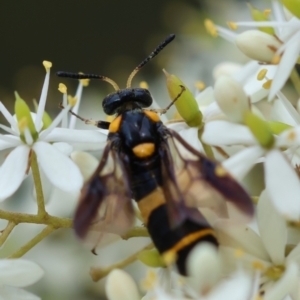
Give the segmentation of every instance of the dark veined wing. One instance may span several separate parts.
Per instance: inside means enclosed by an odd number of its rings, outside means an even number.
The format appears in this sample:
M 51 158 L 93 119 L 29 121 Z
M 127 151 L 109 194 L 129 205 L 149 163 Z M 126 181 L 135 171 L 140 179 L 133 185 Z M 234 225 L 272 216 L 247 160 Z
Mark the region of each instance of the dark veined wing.
M 187 219 L 192 219 L 197 222 L 202 222 L 193 208 L 206 208 L 210 209 L 221 218 L 228 218 L 228 203 L 237 209 L 244 220 L 248 220 L 254 215 L 254 207 L 251 199 L 247 193 L 239 183 L 218 163 L 207 158 L 188 144 L 177 132 L 164 128 L 167 138 L 163 140 L 159 150 L 161 159 L 162 167 L 163 188 L 165 195 L 171 225 L 175 227 Z
M 132 204 L 128 173 L 124 164 L 123 160 L 118 152 L 112 149 L 110 141 L 106 146 L 100 163 L 93 175 L 83 188 L 79 203 L 75 213 L 74 222 L 74 228 L 76 233 L 80 238 L 89 239 L 96 245 L 106 232 L 121 235 L 131 227 L 134 220 L 134 213 Z

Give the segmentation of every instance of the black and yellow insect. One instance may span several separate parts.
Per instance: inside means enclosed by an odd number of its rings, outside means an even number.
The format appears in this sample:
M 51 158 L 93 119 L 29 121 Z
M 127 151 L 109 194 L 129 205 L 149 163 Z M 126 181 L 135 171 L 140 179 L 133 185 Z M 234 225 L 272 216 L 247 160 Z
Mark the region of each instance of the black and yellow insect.
M 109 78 L 99 75 L 58 72 L 58 76 L 80 79 L 89 78 L 94 78 L 106 81 L 112 84 L 116 91 L 104 98 L 103 103 L 104 112 L 109 115 L 115 115 L 115 119 L 111 123 L 104 121 L 94 121 L 95 125 L 108 131 L 107 143 L 98 167 L 83 189 L 80 201 L 75 214 L 74 227 L 78 236 L 84 239 L 90 230 L 123 234 L 128 230 L 134 221 L 134 213 L 131 199 L 134 199 L 137 203 L 154 244 L 161 254 L 173 254 L 176 259 L 178 269 L 181 274 L 186 274 L 185 262 L 188 254 L 197 243 L 204 241 L 217 245 L 218 243 L 214 230 L 199 211 L 199 207 L 212 209 L 221 217 L 227 216 L 226 200 L 230 202 L 243 213 L 251 216 L 253 212 L 253 206 L 250 198 L 241 186 L 217 163 L 207 158 L 189 145 L 179 134 L 163 125 L 156 111 L 148 108 L 152 103 L 152 98 L 148 90 L 143 88 L 131 88 L 131 82 L 133 77 L 142 67 L 170 42 L 174 39 L 175 35 L 170 35 L 132 72 L 128 79 L 126 89 L 120 89 L 116 83 Z M 184 91 L 182 87 L 182 91 L 165 110 L 159 112 L 165 112 Z

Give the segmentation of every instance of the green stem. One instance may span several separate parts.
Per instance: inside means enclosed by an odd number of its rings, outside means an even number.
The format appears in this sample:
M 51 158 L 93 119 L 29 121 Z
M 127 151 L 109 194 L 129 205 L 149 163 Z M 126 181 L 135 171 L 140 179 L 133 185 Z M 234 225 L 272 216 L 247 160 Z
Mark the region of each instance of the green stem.
M 146 227 L 138 226 L 136 226 L 132 228 L 125 234 L 121 237 L 125 240 L 127 240 L 134 237 L 149 237 L 149 233 Z
M 45 205 L 43 191 L 42 186 L 39 169 L 36 155 L 34 151 L 32 151 L 31 154 L 31 168 L 34 181 L 34 185 L 35 187 L 37 200 L 38 210 L 38 215 L 41 216 L 46 215 L 47 213 L 45 209 Z
M 16 225 L 14 222 L 9 221 L 6 227 L 2 232 L 1 236 L 0 237 L 0 247 L 2 246 Z
M 293 67 L 291 74 L 290 73 L 290 78 L 298 94 L 299 97 L 300 95 L 300 78 L 298 73 L 296 69 L 294 68 Z
M 198 134 L 198 138 L 202 145 L 204 150 L 207 157 L 211 159 L 215 159 L 213 152 L 212 147 L 206 144 L 202 139 L 202 135 L 204 130 L 204 126 L 203 125 L 200 129 L 199 127 Z
M 17 258 L 21 257 L 31 249 L 42 240 L 56 229 L 51 226 L 47 226 L 38 234 L 32 239 L 23 246 L 18 250 L 14 253 L 9 256 L 8 258 Z
M 55 228 L 71 228 L 73 223 L 74 222 L 70 219 L 66 218 L 62 218 L 49 215 L 48 214 L 40 216 L 41 215 L 35 215 L 23 213 L 11 212 L 0 210 L 0 219 L 4 219 L 9 221 L 17 225 L 17 224 L 22 223 L 28 223 L 41 224 L 50 225 Z
M 95 282 L 103 278 L 109 274 L 113 269 L 118 268 L 123 268 L 137 260 L 138 257 L 141 252 L 143 251 L 152 249 L 154 247 L 153 243 L 151 243 L 139 251 L 130 256 L 129 257 L 122 261 L 105 268 L 91 268 L 90 271 L 90 275 Z

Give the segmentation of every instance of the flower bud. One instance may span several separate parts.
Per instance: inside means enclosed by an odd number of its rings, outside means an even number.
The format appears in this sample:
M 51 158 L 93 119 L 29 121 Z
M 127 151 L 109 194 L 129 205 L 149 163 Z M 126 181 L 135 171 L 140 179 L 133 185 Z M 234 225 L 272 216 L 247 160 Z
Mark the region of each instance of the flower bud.
M 24 100 L 20 98 L 20 97 L 16 91 L 15 94 L 16 99 L 15 104 L 15 112 L 18 123 L 21 122 L 22 124 L 26 124 L 26 126 L 29 130 L 34 141 L 38 138 L 38 133 L 36 130 L 34 123 L 32 119 L 30 110 L 28 106 Z M 19 125 L 20 132 L 22 137 L 24 130 L 23 125 L 21 129 Z
M 171 99 L 173 100 L 179 95 L 182 90 L 182 86 L 186 87 L 182 94 L 175 103 L 174 103 L 179 113 L 186 123 L 191 127 L 199 127 L 202 122 L 202 114 L 199 109 L 198 105 L 193 95 L 180 79 L 174 75 L 172 75 L 163 70 L 166 76 L 167 80 L 167 88 Z
M 221 76 L 216 82 L 214 89 L 214 96 L 220 108 L 227 117 L 234 122 L 243 122 L 244 117 L 244 113 L 249 110 L 249 105 L 247 96 L 244 91 L 241 85 L 236 81 L 230 77 L 226 76 Z
M 300 18 L 300 0 L 281 0 L 281 1 L 286 8 L 293 14 L 298 18 Z
M 280 41 L 276 37 L 261 31 L 257 30 L 249 30 L 237 35 L 235 41 L 238 48 L 247 56 L 252 59 L 263 62 L 271 63 L 275 53 L 281 45 Z
M 250 10 L 252 18 L 255 21 L 269 21 L 269 19 L 267 15 L 266 16 L 266 11 L 261 11 L 253 6 L 249 3 L 247 3 L 248 6 Z M 272 27 L 258 27 L 259 30 L 268 34 L 273 35 L 276 33 Z
M 109 300 L 140 300 L 140 298 L 138 290 L 136 284 L 130 275 L 128 274 L 124 271 L 119 269 L 115 269 L 108 275 L 107 280 L 105 287 L 106 294 Z
M 262 147 L 270 149 L 274 144 L 275 140 L 272 131 L 269 126 L 267 122 L 263 120 L 256 115 L 251 112 L 247 112 L 245 115 L 244 121 L 245 123 L 251 131 L 259 143 Z
M 273 133 L 274 134 L 279 135 L 277 134 L 281 134 L 284 131 L 292 128 L 292 126 L 278 121 L 269 121 L 267 122 L 269 126 L 269 127 Z
M 138 254 L 138 258 L 141 262 L 150 267 L 155 267 L 153 268 L 161 267 L 165 267 L 165 265 L 161 256 L 157 250 L 158 249 L 152 249 L 150 250 L 145 250 L 141 252 Z
M 189 255 L 187 261 L 187 266 L 188 274 L 190 277 L 190 283 L 202 294 L 207 293 L 215 284 L 221 276 L 221 261 L 216 247 L 210 244 L 206 243 L 202 243 L 194 247 L 194 248 Z

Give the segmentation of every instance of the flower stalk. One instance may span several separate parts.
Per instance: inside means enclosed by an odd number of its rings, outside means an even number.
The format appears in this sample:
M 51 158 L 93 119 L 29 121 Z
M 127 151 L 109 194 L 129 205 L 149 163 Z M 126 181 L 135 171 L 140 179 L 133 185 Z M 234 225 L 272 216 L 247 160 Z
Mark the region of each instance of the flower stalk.
M 93 281 L 97 282 L 98 281 L 106 276 L 114 269 L 119 268 L 121 269 L 132 263 L 137 260 L 141 252 L 152 249 L 154 247 L 153 243 L 151 243 L 139 251 L 133 254 L 122 261 L 105 268 L 91 268 L 90 271 L 90 275 Z
M 10 234 L 16 225 L 14 222 L 9 221 L 6 227 L 2 232 L 2 233 L 0 237 L 0 247 L 2 246 L 7 239 Z
M 8 258 L 12 259 L 13 258 L 20 258 L 47 236 L 55 230 L 57 229 L 49 225 L 42 230 L 42 231 L 29 241 L 23 246 L 18 250 L 9 256 Z
M 47 215 L 47 213 L 45 209 L 45 205 L 43 192 L 39 169 L 37 159 L 37 157 L 34 151 L 31 151 L 31 168 L 34 182 L 34 186 L 36 191 L 36 195 L 38 208 L 38 216 L 44 217 L 43 216 Z

